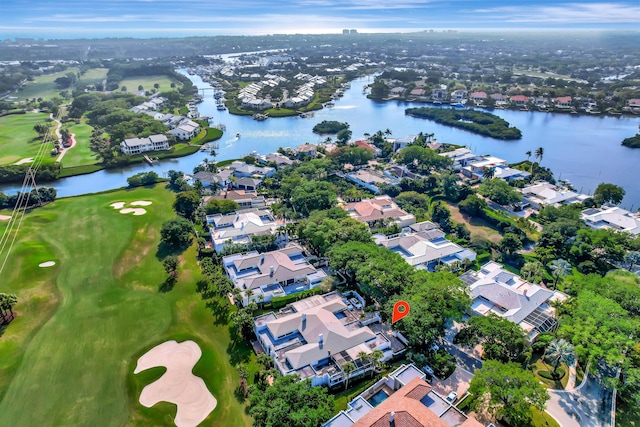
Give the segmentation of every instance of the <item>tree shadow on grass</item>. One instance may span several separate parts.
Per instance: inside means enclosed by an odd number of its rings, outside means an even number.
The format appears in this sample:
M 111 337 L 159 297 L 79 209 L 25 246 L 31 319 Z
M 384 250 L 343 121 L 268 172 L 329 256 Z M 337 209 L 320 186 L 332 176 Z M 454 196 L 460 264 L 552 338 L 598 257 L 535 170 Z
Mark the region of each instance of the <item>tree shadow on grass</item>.
M 170 276 L 159 286 L 158 291 L 162 293 L 166 293 L 171 291 L 174 287 L 177 281 L 175 277 L 171 276 Z
M 214 299 L 206 302 L 206 306 L 211 312 L 213 316 L 214 320 L 214 325 L 218 326 L 227 324 L 229 315 L 229 307 L 218 299 Z
M 164 242 L 160 242 L 156 251 L 155 255 L 157 259 L 161 261 L 165 259 L 167 256 L 174 255 L 178 256 L 182 254 L 189 246 L 181 247 L 176 247 L 169 245 Z
M 235 366 L 241 363 L 247 363 L 251 356 L 252 350 L 239 333 L 235 326 L 230 326 L 230 330 L 231 342 L 227 349 L 227 353 L 229 356 L 230 363 Z

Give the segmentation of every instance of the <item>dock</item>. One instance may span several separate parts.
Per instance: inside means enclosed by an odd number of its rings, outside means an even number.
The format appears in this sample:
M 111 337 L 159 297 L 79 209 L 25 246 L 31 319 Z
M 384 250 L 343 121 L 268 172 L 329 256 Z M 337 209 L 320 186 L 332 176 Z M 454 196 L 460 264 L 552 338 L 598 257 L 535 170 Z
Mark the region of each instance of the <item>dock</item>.
M 153 166 L 153 165 L 157 160 L 152 159 L 146 154 L 144 154 L 143 157 L 145 161 L 149 163 L 149 164 Z

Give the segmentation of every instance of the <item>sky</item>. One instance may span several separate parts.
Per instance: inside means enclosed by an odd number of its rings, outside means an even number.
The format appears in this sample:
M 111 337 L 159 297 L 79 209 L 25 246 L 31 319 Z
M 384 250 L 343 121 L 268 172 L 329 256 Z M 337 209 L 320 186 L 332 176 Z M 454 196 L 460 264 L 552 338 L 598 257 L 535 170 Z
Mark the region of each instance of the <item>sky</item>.
M 244 35 L 298 33 L 339 33 L 345 28 L 366 32 L 410 32 L 428 29 L 487 30 L 562 29 L 615 29 L 640 30 L 640 0 L 601 1 L 583 0 L 552 1 L 546 0 L 261 0 L 0 0 L 0 38 L 31 37 L 43 38 L 158 37 L 172 37 L 206 35 Z

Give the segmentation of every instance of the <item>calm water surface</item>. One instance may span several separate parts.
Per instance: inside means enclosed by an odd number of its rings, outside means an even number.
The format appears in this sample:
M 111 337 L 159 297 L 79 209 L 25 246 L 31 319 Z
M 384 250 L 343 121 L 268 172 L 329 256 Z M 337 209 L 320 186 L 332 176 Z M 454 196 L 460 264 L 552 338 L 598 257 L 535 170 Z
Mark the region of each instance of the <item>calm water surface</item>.
M 367 99 L 362 92 L 362 86 L 372 81 L 368 76 L 352 81 L 351 87 L 334 107 L 316 111 L 314 117 L 304 119 L 296 117 L 269 119 L 260 123 L 246 116 L 236 116 L 216 110 L 211 91 L 205 91 L 205 101 L 198 106 L 201 114 L 212 118 L 211 124 L 226 124 L 226 131 L 219 143 L 217 161 L 241 157 L 253 151 L 265 154 L 274 151 L 279 147 L 293 147 L 306 142 L 316 143 L 325 139 L 312 132 L 313 125 L 323 120 L 336 120 L 350 123 L 354 139 L 361 139 L 364 133 L 372 134 L 378 130 L 390 129 L 394 138 L 422 132 L 435 134 L 438 141 L 466 145 L 479 154 L 492 154 L 512 162 L 526 159 L 525 153 L 544 147 L 543 165 L 552 169 L 557 178 L 570 180 L 577 190 L 591 194 L 600 182 L 612 182 L 625 188 L 626 196 L 622 205 L 630 209 L 640 208 L 640 149 L 631 149 L 619 145 L 623 139 L 636 133 L 640 118 L 584 116 L 577 115 L 497 110 L 492 112 L 522 130 L 523 138 L 517 141 L 500 141 L 444 126 L 426 120 L 405 116 L 404 109 L 416 104 L 401 102 L 377 102 Z M 101 171 L 88 175 L 63 179 L 54 184 L 60 197 L 83 194 L 125 186 L 127 177 L 142 171 L 154 170 L 161 175 L 172 169 L 189 172 L 205 158 L 210 157 L 207 153 L 199 152 L 187 157 L 162 161 L 153 167 L 143 164 L 115 171 Z M 211 87 L 197 76 L 188 76 L 198 88 Z M 6 186 L 5 191 L 16 190 Z

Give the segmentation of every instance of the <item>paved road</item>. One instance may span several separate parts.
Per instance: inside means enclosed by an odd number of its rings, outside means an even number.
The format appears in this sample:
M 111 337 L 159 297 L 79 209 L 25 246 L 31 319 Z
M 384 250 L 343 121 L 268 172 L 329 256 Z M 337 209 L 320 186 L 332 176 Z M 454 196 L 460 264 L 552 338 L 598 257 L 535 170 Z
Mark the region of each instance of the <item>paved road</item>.
M 458 365 L 472 373 L 477 369 L 482 368 L 482 361 L 470 355 L 465 351 L 454 345 L 449 342 L 445 342 L 444 347 L 446 351 L 453 355 L 457 359 Z

